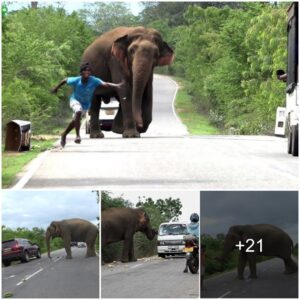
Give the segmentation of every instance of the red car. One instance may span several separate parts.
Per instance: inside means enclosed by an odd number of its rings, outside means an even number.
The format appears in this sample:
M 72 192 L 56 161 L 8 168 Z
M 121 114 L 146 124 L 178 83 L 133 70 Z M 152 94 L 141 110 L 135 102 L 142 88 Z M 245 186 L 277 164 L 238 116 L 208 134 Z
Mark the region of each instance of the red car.
M 40 258 L 41 256 L 40 249 L 38 245 L 33 243 L 26 239 L 18 238 L 17 238 L 5 241 L 2 242 L 2 262 L 5 266 L 9 266 L 10 265 L 12 261 L 16 261 L 20 260 L 22 262 L 27 262 L 33 257 Z

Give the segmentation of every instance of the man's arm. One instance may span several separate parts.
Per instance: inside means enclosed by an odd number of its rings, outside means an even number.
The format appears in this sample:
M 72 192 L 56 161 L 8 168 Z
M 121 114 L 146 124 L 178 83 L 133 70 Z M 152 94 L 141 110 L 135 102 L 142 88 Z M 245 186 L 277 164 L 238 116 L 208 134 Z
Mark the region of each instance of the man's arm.
M 58 90 L 61 86 L 62 86 L 67 83 L 67 78 L 64 79 L 55 87 L 50 91 L 54 94 L 56 94 Z
M 124 81 L 121 82 L 117 84 L 112 83 L 108 82 L 106 82 L 102 81 L 102 86 L 107 87 L 119 88 L 123 86 L 125 83 Z

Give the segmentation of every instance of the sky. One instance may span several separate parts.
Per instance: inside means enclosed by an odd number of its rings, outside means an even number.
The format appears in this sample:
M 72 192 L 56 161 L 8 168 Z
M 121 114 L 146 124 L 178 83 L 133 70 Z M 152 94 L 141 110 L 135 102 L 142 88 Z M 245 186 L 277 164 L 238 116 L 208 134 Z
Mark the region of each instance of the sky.
M 84 3 L 91 3 L 96 2 L 98 1 L 88 0 L 77 0 L 55 1 L 51 1 L 47 0 L 49 1 L 37 1 L 41 4 L 38 5 L 58 4 L 59 2 L 59 5 L 64 7 L 66 11 L 70 13 L 77 10 L 84 8 Z M 141 11 L 142 9 L 142 5 L 141 1 L 124 1 L 124 3 L 127 3 L 131 11 L 134 15 L 138 15 Z M 6 1 L 8 2 L 12 2 L 12 3 L 8 5 L 9 10 L 15 10 L 19 9 L 23 7 L 28 7 L 31 1 Z
M 180 198 L 182 205 L 182 214 L 179 218 L 180 222 L 190 223 L 190 215 L 195 212 L 200 214 L 200 192 L 194 191 L 145 191 L 117 191 L 111 192 L 110 197 L 117 197 L 121 196 L 123 199 L 128 200 L 132 203 L 135 204 L 140 200 L 139 197 L 143 199 L 144 195 L 146 198 L 151 197 L 154 201 L 158 199 L 166 199 L 171 197 L 174 199 Z
M 201 234 L 209 234 L 214 236 L 219 233 L 226 233 L 231 225 L 257 224 L 262 223 L 271 224 L 279 227 L 290 235 L 294 242 L 298 242 L 298 193 L 290 191 L 228 191 L 221 191 L 217 192 L 201 192 Z
M 96 193 L 89 191 L 78 191 L 74 190 L 66 191 L 18 191 L 6 190 L 2 192 L 2 225 L 12 228 L 23 227 L 30 229 L 34 227 L 40 227 L 46 229 L 52 220 L 60 220 L 72 218 L 82 218 L 98 225 L 99 207 L 96 200 Z

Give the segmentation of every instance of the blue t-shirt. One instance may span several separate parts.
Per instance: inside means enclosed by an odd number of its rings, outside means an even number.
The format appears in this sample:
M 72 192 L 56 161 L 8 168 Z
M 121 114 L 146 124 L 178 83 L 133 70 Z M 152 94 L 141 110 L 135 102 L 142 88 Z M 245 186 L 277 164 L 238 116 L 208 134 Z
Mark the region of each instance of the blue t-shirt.
M 93 94 L 97 86 L 102 85 L 103 81 L 102 80 L 98 78 L 93 76 L 89 76 L 87 83 L 83 84 L 81 80 L 81 76 L 77 76 L 79 77 L 68 77 L 67 80 L 67 84 L 71 86 L 73 86 L 74 89 L 72 94 L 70 97 L 70 102 L 73 98 L 74 99 L 78 100 L 81 104 L 84 110 L 88 110 L 90 107 L 92 99 Z
M 199 229 L 199 225 L 198 221 L 197 223 L 192 223 L 192 222 L 188 224 L 187 229 L 189 234 L 197 236 L 199 239 L 200 234 Z

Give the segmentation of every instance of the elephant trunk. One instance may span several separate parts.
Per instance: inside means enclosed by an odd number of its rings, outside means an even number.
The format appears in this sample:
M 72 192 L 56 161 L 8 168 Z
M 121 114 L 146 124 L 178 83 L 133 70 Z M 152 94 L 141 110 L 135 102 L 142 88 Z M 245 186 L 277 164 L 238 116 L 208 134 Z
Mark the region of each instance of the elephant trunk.
M 146 235 L 149 240 L 153 240 L 154 238 L 158 233 L 158 231 L 154 229 L 150 228 L 146 231 Z
M 49 230 L 47 230 L 45 240 L 46 238 L 46 244 L 48 255 L 48 256 L 51 260 L 50 249 L 50 244 L 51 232 L 50 234 Z
M 145 88 L 150 77 L 151 73 L 153 69 L 153 64 L 151 61 L 151 59 L 147 58 L 148 59 L 143 58 L 138 60 L 138 63 L 134 63 L 132 68 L 133 74 L 133 85 L 132 104 L 133 116 L 136 123 L 137 128 L 143 128 L 144 124 L 143 125 L 142 110 L 142 104 Z

